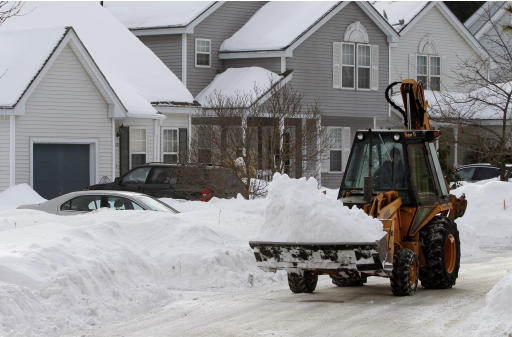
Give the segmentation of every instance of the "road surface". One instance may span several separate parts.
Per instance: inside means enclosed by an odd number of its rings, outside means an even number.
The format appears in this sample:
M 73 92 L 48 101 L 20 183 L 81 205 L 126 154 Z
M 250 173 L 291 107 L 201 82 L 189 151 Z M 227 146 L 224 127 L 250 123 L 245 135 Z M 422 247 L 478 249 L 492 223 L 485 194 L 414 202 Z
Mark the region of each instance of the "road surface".
M 512 256 L 510 252 L 505 255 L 462 264 L 456 287 L 446 290 L 427 290 L 419 287 L 415 297 L 392 297 L 388 279 L 371 277 L 365 286 L 354 288 L 336 288 L 327 276 L 320 277 L 317 289 L 313 294 L 291 294 L 285 282 L 271 288 L 193 292 L 187 292 L 184 299 L 160 309 L 119 322 L 113 322 L 91 330 L 76 332 L 68 336 L 120 337 L 207 336 L 280 336 L 284 337 L 305 336 L 467 336 L 472 314 L 485 305 L 485 295 L 493 286 L 512 266 Z

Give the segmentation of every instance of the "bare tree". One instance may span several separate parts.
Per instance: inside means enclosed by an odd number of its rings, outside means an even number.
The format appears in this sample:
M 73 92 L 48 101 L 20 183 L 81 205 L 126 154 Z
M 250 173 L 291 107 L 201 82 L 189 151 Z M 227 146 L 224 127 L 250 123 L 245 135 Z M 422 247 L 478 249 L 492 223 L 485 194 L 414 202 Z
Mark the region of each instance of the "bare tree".
M 194 118 L 194 134 L 192 138 L 192 158 L 197 161 L 215 164 L 234 169 L 244 184 L 247 198 L 263 195 L 266 191 L 266 186 L 275 172 L 284 173 L 297 177 L 304 175 L 306 170 L 316 170 L 316 162 L 327 145 L 327 138 L 324 132 L 319 128 L 320 112 L 317 104 L 305 104 L 302 96 L 291 85 L 279 86 L 274 84 L 267 93 L 255 87 L 253 93 L 228 96 L 218 93 L 211 97 L 201 116 Z
M 485 160 L 501 168 L 500 179 L 505 180 L 506 176 L 505 163 L 511 159 L 512 137 L 510 123 L 512 116 L 512 35 L 508 32 L 510 28 L 493 20 L 491 13 L 487 11 L 484 17 L 491 25 L 490 31 L 482 37 L 481 41 L 491 54 L 491 60 L 482 57 L 460 60 L 455 77 L 455 84 L 460 88 L 468 88 L 468 93 L 457 93 L 443 92 L 436 95 L 436 102 L 430 102 L 434 110 L 437 110 L 439 116 L 438 120 L 452 123 L 462 127 L 467 132 L 465 145 L 463 140 L 460 145 L 470 147 L 475 159 L 480 161 Z M 490 119 L 494 123 L 488 123 Z
M 9 1 L 0 1 L 0 25 L 10 18 L 21 14 L 21 10 L 23 6 L 23 2 Z

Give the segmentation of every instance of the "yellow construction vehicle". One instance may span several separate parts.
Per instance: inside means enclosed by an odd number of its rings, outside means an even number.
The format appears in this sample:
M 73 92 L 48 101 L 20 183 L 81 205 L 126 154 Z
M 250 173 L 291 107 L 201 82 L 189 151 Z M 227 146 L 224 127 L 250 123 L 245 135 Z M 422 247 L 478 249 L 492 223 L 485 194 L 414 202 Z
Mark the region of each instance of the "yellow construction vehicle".
M 386 90 L 386 98 L 393 107 L 403 114 L 405 128 L 398 130 L 363 130 L 356 133 L 338 197 L 346 206 L 362 208 L 370 216 L 381 220 L 386 236 L 375 242 L 343 242 L 323 243 L 249 242 L 254 251 L 258 267 L 266 271 L 286 270 L 288 274 L 288 283 L 292 293 L 313 292 L 320 274 L 329 274 L 334 284 L 341 286 L 359 286 L 364 284 L 369 276 L 389 277 L 393 294 L 398 296 L 413 295 L 420 279 L 422 287 L 439 289 L 450 288 L 456 283 L 460 261 L 460 246 L 459 233 L 454 220 L 464 214 L 467 203 L 464 196 L 457 198 L 450 194 L 440 166 L 435 146 L 439 131 L 431 129 L 427 111 L 428 103 L 424 97 L 423 84 L 410 79 L 390 84 Z M 400 89 L 404 108 L 397 106 L 389 96 L 390 88 L 401 83 Z

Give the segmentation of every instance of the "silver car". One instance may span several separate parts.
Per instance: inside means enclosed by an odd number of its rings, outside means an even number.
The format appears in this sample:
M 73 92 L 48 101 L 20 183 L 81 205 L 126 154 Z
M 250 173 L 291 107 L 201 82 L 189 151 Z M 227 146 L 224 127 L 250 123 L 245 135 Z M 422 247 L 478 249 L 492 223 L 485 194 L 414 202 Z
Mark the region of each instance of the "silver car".
M 114 191 L 102 190 L 90 190 L 82 191 L 72 192 L 38 204 L 30 205 L 23 205 L 16 208 L 21 209 L 33 209 L 59 215 L 72 215 L 90 212 L 104 207 L 119 210 L 142 210 L 159 211 L 175 213 L 179 213 L 177 210 L 159 200 L 147 195 L 135 192 Z

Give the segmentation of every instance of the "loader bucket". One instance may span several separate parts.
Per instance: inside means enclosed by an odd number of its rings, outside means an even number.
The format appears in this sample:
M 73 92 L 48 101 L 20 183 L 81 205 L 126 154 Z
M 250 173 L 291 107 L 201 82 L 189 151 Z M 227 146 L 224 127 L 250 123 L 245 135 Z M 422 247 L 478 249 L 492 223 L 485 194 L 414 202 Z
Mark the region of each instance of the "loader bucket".
M 249 243 L 254 252 L 257 266 L 264 271 L 269 271 L 284 270 L 288 271 L 299 270 L 309 270 L 319 274 L 323 273 L 332 274 L 344 271 L 354 271 L 375 274 L 382 272 L 383 268 L 382 261 L 386 260 L 385 244 L 382 246 L 382 240 L 373 242 L 341 243 L 304 243 L 282 242 L 267 242 L 251 241 Z

